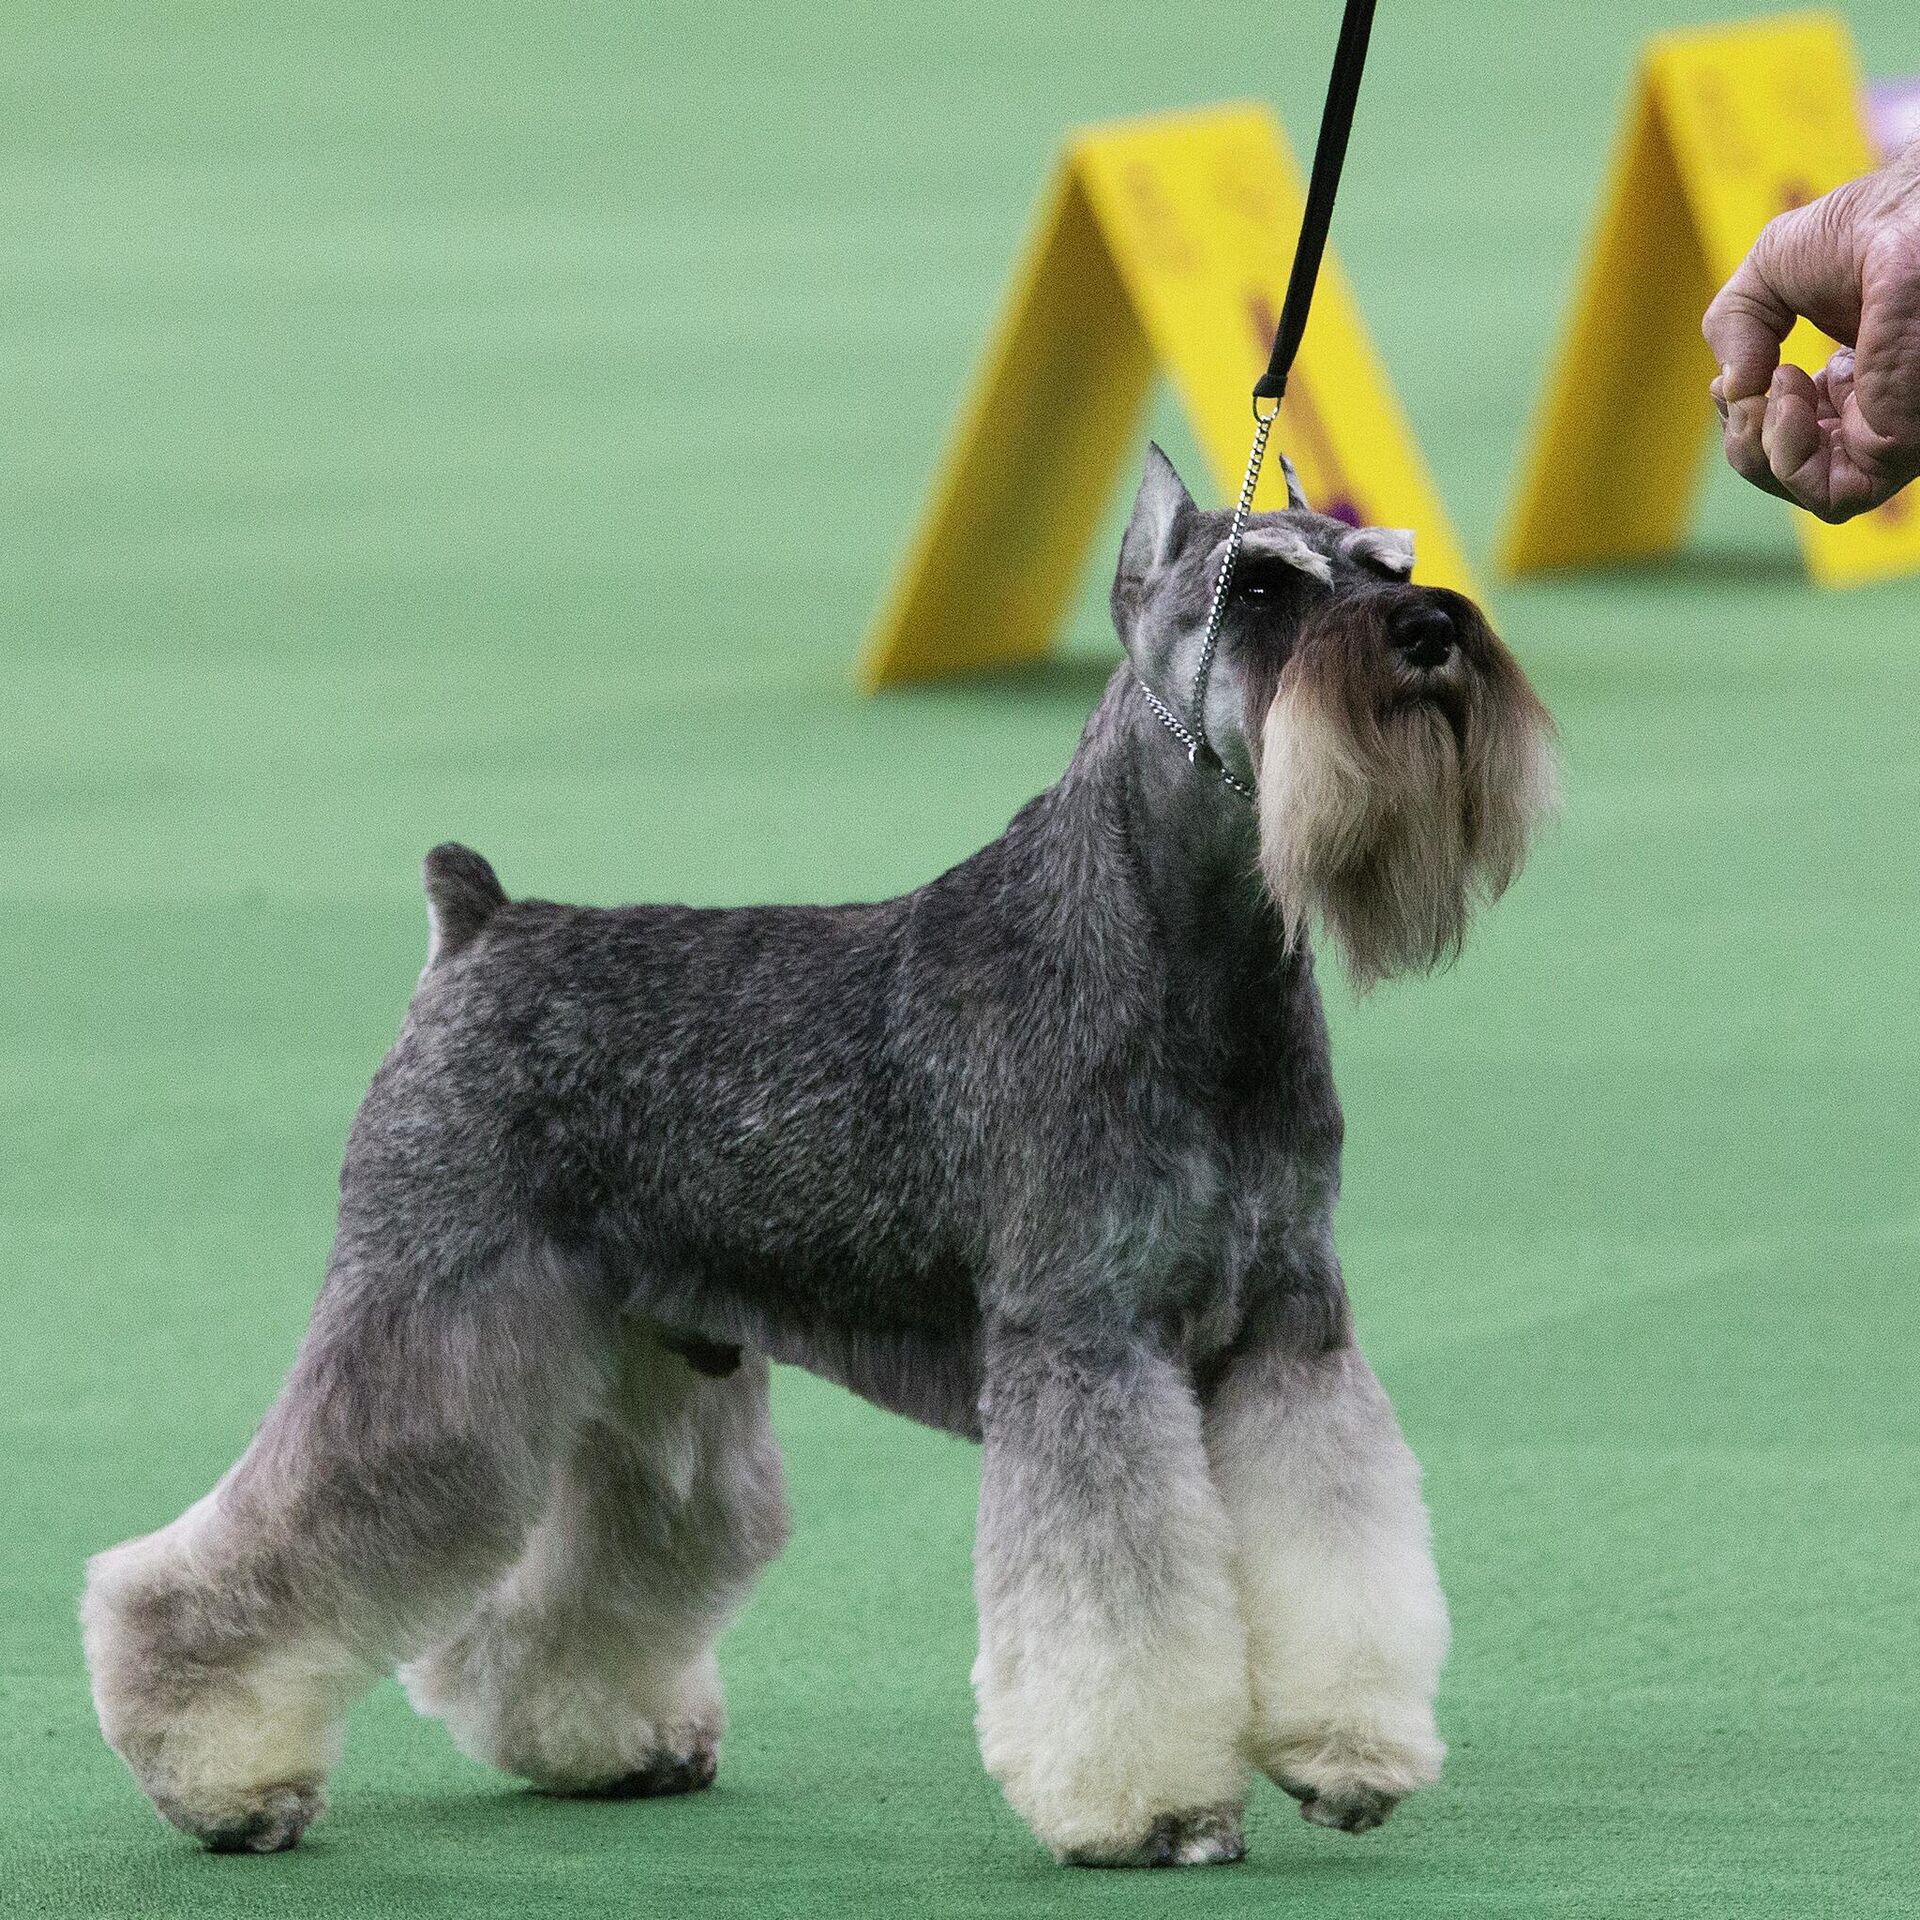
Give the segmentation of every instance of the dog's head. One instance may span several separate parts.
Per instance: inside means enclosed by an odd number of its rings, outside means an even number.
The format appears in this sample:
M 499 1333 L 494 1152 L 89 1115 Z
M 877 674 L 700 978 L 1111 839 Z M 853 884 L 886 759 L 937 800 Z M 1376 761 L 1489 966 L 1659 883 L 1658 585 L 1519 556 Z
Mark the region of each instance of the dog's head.
M 1518 665 L 1469 598 L 1412 582 L 1412 536 L 1374 528 L 1357 529 L 1302 509 L 1249 516 L 1206 698 L 1208 734 L 1230 770 L 1257 790 L 1260 871 L 1292 940 L 1317 919 L 1336 939 L 1358 987 L 1393 973 L 1435 968 L 1457 955 L 1476 904 L 1499 896 L 1521 869 L 1531 835 L 1555 797 L 1554 724 Z M 1198 510 L 1168 459 L 1152 447 L 1111 592 L 1116 627 L 1138 674 L 1185 719 L 1230 516 Z

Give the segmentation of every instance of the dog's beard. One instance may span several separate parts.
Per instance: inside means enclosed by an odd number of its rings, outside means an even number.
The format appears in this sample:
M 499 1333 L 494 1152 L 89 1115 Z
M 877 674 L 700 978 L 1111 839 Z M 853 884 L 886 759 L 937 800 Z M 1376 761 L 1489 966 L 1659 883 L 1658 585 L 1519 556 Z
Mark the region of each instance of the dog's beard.
M 1554 805 L 1554 724 L 1515 661 L 1465 599 L 1448 596 L 1457 629 L 1453 656 L 1437 674 L 1421 676 L 1394 653 L 1379 603 L 1336 603 L 1302 634 L 1265 715 L 1258 782 L 1262 871 L 1292 942 L 1315 920 L 1334 936 L 1356 987 L 1364 991 L 1385 975 L 1441 967 L 1459 953 L 1475 907 L 1501 894 L 1522 868 L 1532 832 Z

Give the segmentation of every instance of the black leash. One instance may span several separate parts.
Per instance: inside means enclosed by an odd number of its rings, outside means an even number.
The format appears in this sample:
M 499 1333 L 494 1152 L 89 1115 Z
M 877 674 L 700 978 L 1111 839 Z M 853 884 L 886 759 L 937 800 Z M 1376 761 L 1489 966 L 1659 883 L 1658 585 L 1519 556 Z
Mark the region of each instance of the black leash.
M 1310 182 L 1284 303 L 1267 369 L 1253 389 L 1254 400 L 1281 401 L 1304 334 L 1330 227 L 1336 197 L 1357 106 L 1375 9 L 1375 0 L 1347 0 L 1318 135 Z
M 1213 770 L 1228 788 L 1251 800 L 1254 791 L 1227 768 L 1209 739 L 1204 713 L 1207 688 L 1246 521 L 1257 486 L 1266 447 L 1307 324 L 1355 114 L 1375 9 L 1375 0 L 1346 0 L 1285 298 L 1267 368 L 1251 392 L 1256 431 L 1213 595 L 1190 704 L 1191 726 L 1184 724 L 1142 679 L 1140 684 L 1152 711 L 1186 748 L 1190 762 Z M 1290 462 L 1281 454 L 1291 508 L 1307 505 Z

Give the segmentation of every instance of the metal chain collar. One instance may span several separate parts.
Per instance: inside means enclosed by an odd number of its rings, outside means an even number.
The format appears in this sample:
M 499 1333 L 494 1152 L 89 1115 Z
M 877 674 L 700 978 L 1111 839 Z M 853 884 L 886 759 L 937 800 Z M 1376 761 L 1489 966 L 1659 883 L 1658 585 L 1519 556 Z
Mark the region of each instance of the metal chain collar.
M 1153 714 L 1186 750 L 1189 763 L 1211 768 L 1226 787 L 1251 802 L 1256 791 L 1227 767 L 1209 739 L 1205 719 L 1206 695 L 1247 518 L 1257 486 L 1267 444 L 1278 409 L 1277 403 L 1263 414 L 1255 401 L 1256 426 L 1241 491 L 1233 512 L 1225 548 L 1213 592 L 1190 704 L 1193 723 L 1189 727 L 1138 673 L 1135 678 Z M 1279 457 L 1287 479 L 1290 506 L 1306 504 L 1291 462 L 1283 454 Z

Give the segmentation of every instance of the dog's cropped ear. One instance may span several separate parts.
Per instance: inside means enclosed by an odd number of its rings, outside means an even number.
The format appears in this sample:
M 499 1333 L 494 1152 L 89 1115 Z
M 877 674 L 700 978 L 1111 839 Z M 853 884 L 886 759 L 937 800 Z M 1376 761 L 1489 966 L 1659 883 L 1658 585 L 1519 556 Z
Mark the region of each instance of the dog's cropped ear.
M 1157 444 L 1150 443 L 1143 475 L 1120 552 L 1116 581 L 1141 582 L 1177 552 L 1196 507 L 1175 468 Z
M 1143 645 L 1139 617 L 1147 582 L 1179 552 L 1197 510 L 1176 470 L 1156 443 L 1149 445 L 1145 469 L 1122 545 L 1110 596 L 1110 608 L 1117 636 L 1140 672 L 1151 671 L 1138 649 Z

